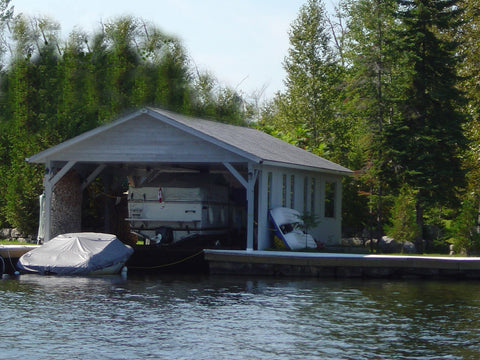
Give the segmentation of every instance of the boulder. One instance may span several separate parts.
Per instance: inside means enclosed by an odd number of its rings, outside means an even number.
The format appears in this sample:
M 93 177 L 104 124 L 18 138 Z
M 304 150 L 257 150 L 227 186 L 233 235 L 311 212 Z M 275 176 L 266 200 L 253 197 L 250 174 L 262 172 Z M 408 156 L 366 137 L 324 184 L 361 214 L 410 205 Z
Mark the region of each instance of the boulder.
M 417 251 L 415 246 L 412 242 L 408 242 L 408 241 L 403 243 L 403 251 L 401 252 L 408 254 L 415 254 Z
M 2 228 L 4 229 L 0 229 L 0 238 L 3 239 L 10 239 L 11 237 L 11 229 L 9 228 Z
M 21 232 L 17 229 L 15 228 L 11 230 L 11 238 L 16 239 L 22 237 L 22 236 Z
M 388 236 L 383 236 L 381 240 L 379 241 L 378 246 L 378 251 L 385 253 L 402 253 L 411 254 L 416 253 L 416 249 L 415 245 L 411 242 L 407 242 L 401 243 Z
M 378 243 L 378 248 L 377 246 L 378 251 L 382 252 L 383 253 L 400 253 L 402 250 L 402 245 L 394 240 L 393 238 L 387 236 L 383 236 Z
M 363 246 L 363 242 L 362 239 L 354 237 L 350 238 L 342 238 L 341 241 L 341 245 L 344 246 Z

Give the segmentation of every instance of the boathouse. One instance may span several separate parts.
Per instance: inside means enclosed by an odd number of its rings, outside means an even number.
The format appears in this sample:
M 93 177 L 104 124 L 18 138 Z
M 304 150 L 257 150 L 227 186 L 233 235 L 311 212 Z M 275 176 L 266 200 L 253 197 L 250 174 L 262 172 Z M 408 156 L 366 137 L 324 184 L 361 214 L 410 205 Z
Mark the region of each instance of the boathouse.
M 281 206 L 292 208 L 315 215 L 319 221 L 317 227 L 309 230 L 315 238 L 326 244 L 337 244 L 341 237 L 341 214 L 342 178 L 350 174 L 350 170 L 255 129 L 189 117 L 157 108 L 145 108 L 122 117 L 115 121 L 82 134 L 30 157 L 27 162 L 45 164 L 44 189 L 40 236 L 46 241 L 61 233 L 82 231 L 82 194 L 89 184 L 101 176 L 104 182 L 125 181 L 132 172 L 142 173 L 146 176 L 154 176 L 160 172 L 190 174 L 191 181 L 195 183 L 196 174 L 203 173 L 221 174 L 228 178 L 231 188 L 243 197 L 245 225 L 245 250 L 262 250 L 272 247 L 271 227 L 268 218 L 268 209 Z M 105 232 L 113 232 L 109 225 L 105 223 Z

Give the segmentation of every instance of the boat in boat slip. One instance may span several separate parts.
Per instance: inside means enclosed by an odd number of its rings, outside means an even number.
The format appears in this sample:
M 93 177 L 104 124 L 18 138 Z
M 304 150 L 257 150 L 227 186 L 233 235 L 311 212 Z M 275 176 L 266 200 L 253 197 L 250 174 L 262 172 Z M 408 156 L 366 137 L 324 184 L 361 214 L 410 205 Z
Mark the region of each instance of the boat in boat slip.
M 118 240 L 116 236 L 109 234 L 84 232 L 86 233 L 73 233 L 60 235 L 52 239 L 36 249 L 32 250 L 21 256 L 17 264 L 17 268 L 21 271 L 25 272 L 42 274 L 71 275 L 106 275 L 119 273 L 133 252 L 132 248 Z
M 296 250 L 308 248 L 316 248 L 318 247 L 317 243 L 312 236 L 303 230 L 304 225 L 299 212 L 294 209 L 283 207 L 278 207 L 270 210 L 270 218 L 274 228 L 274 235 L 275 237 L 274 242 L 277 248 L 278 247 L 290 250 Z
M 226 239 L 231 228 L 244 222 L 241 218 L 242 208 L 230 200 L 228 188 L 224 178 L 220 175 L 208 174 L 197 174 L 193 177 L 189 174 L 165 174 L 153 172 L 149 177 L 139 175 L 130 177 L 130 185 L 128 193 L 128 209 L 129 215 L 127 219 L 133 232 L 146 240 L 147 244 L 174 245 L 178 243 L 189 241 L 193 238 Z
M 138 172 L 129 176 L 128 205 L 128 221 L 131 232 L 138 236 L 138 240 L 134 246 L 134 253 L 127 263 L 129 270 L 136 271 L 205 271 L 209 268 L 203 257 L 203 249 L 212 248 L 239 247 L 246 221 L 242 205 L 234 194 L 230 193 L 226 178 L 219 174 L 199 173 L 187 173 L 175 174 L 152 170 L 146 173 Z

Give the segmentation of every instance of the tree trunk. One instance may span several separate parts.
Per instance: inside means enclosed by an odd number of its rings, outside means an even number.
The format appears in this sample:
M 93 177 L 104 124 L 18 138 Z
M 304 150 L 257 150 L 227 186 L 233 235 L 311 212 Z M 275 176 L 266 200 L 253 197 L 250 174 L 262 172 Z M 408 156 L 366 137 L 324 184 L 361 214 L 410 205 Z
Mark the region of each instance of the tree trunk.
M 417 194 L 416 209 L 416 222 L 419 230 L 419 234 L 415 240 L 415 245 L 417 252 L 418 253 L 422 253 L 424 252 L 423 231 L 423 221 L 424 223 L 423 214 L 423 207 L 420 203 L 419 196 L 419 194 Z

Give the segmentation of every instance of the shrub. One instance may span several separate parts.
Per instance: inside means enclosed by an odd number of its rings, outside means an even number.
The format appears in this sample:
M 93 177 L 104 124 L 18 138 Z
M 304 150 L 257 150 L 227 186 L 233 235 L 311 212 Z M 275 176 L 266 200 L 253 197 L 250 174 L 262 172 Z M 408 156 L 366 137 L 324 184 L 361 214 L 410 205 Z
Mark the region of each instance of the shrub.
M 416 221 L 415 196 L 417 192 L 410 187 L 405 185 L 401 189 L 398 196 L 395 200 L 392 212 L 392 225 L 387 231 L 388 235 L 400 243 L 409 242 L 414 242 L 419 235 L 420 231 Z
M 477 251 L 480 247 L 480 235 L 478 231 L 478 211 L 477 202 L 473 196 L 469 196 L 463 203 L 459 215 L 454 220 L 451 227 L 452 231 L 452 237 L 448 241 L 453 244 L 456 252 L 463 252 L 467 254 Z

